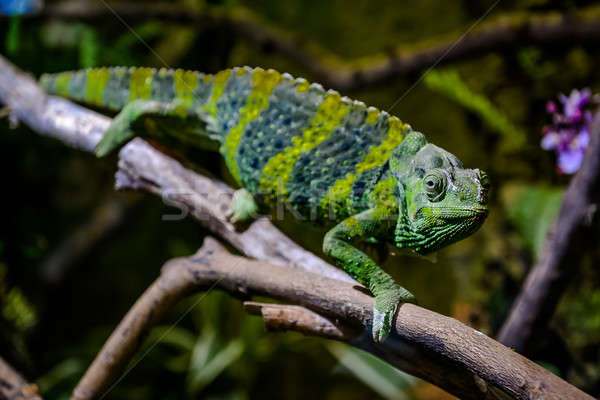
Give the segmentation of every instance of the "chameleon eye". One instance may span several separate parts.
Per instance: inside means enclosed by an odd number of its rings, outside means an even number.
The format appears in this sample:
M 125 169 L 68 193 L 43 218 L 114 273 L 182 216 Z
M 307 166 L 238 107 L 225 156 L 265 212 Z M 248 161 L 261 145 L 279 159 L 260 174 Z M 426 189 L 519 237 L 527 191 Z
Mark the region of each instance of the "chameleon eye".
M 446 175 L 442 172 L 438 170 L 434 169 L 427 174 L 424 178 L 424 189 L 430 201 L 435 202 L 441 200 L 445 191 L 447 184 L 447 179 Z

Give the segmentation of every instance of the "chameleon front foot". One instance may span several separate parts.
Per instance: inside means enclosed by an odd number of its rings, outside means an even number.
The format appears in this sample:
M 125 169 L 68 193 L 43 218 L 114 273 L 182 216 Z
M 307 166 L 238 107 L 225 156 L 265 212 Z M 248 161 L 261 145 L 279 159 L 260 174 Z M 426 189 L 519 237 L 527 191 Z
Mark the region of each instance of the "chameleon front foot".
M 258 211 L 258 206 L 250 193 L 245 189 L 240 189 L 235 191 L 232 198 L 229 219 L 235 224 L 248 221 L 255 217 Z
M 387 289 L 377 294 L 375 298 L 375 305 L 373 311 L 373 319 L 372 330 L 373 340 L 377 343 L 384 342 L 391 332 L 392 326 L 392 322 L 399 304 L 399 303 L 404 302 L 416 303 L 416 299 L 409 291 L 398 285 L 393 288 Z

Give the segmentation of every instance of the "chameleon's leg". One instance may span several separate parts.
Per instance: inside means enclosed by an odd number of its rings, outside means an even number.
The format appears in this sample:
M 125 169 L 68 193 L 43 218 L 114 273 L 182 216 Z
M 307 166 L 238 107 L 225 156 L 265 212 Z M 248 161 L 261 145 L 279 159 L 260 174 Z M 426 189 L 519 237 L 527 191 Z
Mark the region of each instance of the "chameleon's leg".
M 247 190 L 242 188 L 236 191 L 233 195 L 231 203 L 231 213 L 230 218 L 233 223 L 244 222 L 249 220 L 257 214 L 258 210 L 258 206 L 255 201 L 253 197 Z
M 142 129 L 134 129 L 135 124 L 144 117 L 161 118 L 182 119 L 194 116 L 186 114 L 191 110 L 184 110 L 180 104 L 176 103 L 167 103 L 151 100 L 136 100 L 127 104 L 113 120 L 111 124 L 102 138 L 95 148 L 95 152 L 98 157 L 104 156 L 145 130 L 143 126 Z M 183 111 L 186 115 L 182 116 Z
M 338 224 L 325 235 L 323 246 L 324 252 L 336 260 L 338 264 L 356 280 L 370 289 L 375 296 L 372 333 L 374 341 L 379 342 L 384 341 L 390 333 L 392 321 L 399 302 L 415 302 L 414 296 L 408 291 L 399 285 L 369 257 L 363 252 L 352 245 L 371 237 L 376 237 L 388 228 L 385 221 L 381 221 L 377 210 L 372 209 L 348 218 Z

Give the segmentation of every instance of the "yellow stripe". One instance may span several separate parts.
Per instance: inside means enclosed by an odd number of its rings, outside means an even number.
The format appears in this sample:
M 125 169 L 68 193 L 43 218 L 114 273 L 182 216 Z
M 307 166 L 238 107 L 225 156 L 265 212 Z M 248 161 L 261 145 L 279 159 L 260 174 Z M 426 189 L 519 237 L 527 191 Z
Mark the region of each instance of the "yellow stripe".
M 362 236 L 364 232 L 363 225 L 362 225 L 360 220 L 355 216 L 351 216 L 343 220 L 344 224 L 348 230 L 348 232 L 352 232 L 352 235 L 356 237 L 360 237 Z
M 370 195 L 370 200 L 376 204 L 376 208 L 383 209 L 393 209 L 398 207 L 397 198 L 393 195 L 395 188 L 397 184 L 394 178 L 390 177 L 377 183 Z
M 282 152 L 273 157 L 268 161 L 263 170 L 260 185 L 261 189 L 271 201 L 276 194 L 287 195 L 285 188 L 291 174 L 294 164 L 297 159 L 303 152 L 311 150 L 325 140 L 329 135 L 339 124 L 342 118 L 346 115 L 350 108 L 350 104 L 342 101 L 338 93 L 328 93 L 319 106 L 315 116 L 311 122 L 310 126 L 304 130 L 301 137 L 294 137 L 292 140 L 292 146 L 288 147 Z
M 385 138 L 380 145 L 371 148 L 369 152 L 362 161 L 355 166 L 356 173 L 350 173 L 345 177 L 336 181 L 322 201 L 321 205 L 326 212 L 330 205 L 338 205 L 342 207 L 345 202 L 349 199 L 353 185 L 358 176 L 362 172 L 381 165 L 386 162 L 394 148 L 400 144 L 403 138 L 403 132 L 408 129 L 408 125 L 404 124 L 396 117 L 390 117 L 388 130 Z M 367 118 L 368 123 L 374 123 L 376 119 L 370 118 L 370 113 Z
M 180 101 L 181 104 L 186 107 L 190 106 L 193 100 L 193 93 L 196 88 L 198 84 L 198 74 L 195 72 L 178 69 L 174 73 L 174 83 L 175 95 L 176 99 Z
M 55 82 L 55 93 L 58 95 L 64 96 L 68 96 L 69 94 L 69 84 L 72 74 L 72 72 L 66 72 L 58 75 Z
M 381 144 L 370 149 L 364 160 L 356 165 L 356 169 L 359 173 L 377 166 L 381 165 L 386 162 L 394 148 L 396 148 L 402 141 L 404 132 L 408 129 L 408 125 L 403 123 L 396 117 L 390 117 L 388 130 L 386 134 L 386 139 Z
M 297 92 L 306 92 L 308 89 L 310 85 L 309 82 L 304 79 L 296 79 L 297 84 L 296 89 Z
M 131 74 L 130 81 L 129 98 L 129 102 L 137 99 L 149 99 L 151 95 L 152 79 L 152 72 L 153 72 L 151 68 L 135 68 Z
M 331 210 L 336 214 L 343 209 L 347 204 L 351 203 L 350 196 L 354 182 L 359 175 L 355 173 L 350 173 L 344 178 L 337 180 L 334 185 L 329 190 L 325 197 L 321 202 L 321 206 L 325 213 L 330 212 L 329 207 L 332 206 Z
M 217 112 L 216 108 L 216 104 L 219 99 L 223 94 L 226 83 L 228 80 L 232 69 L 227 69 L 217 73 L 214 77 L 212 89 L 211 96 L 209 100 L 205 106 L 205 110 L 209 112 L 210 115 L 215 116 Z
M 367 123 L 371 124 L 375 123 L 379 116 L 380 112 L 375 108 L 369 108 L 368 113 L 366 120 Z
M 103 105 L 103 93 L 110 76 L 110 71 L 106 68 L 101 68 L 97 69 L 92 69 L 87 72 L 86 83 L 86 101 L 92 104 L 99 105 Z
M 229 169 L 236 181 L 240 182 L 239 169 L 235 157 L 244 129 L 245 125 L 258 117 L 260 113 L 268 107 L 269 101 L 269 97 L 275 86 L 281 81 L 281 76 L 277 71 L 271 70 L 265 71 L 261 69 L 257 69 L 253 71 L 252 80 L 253 89 L 248 98 L 245 105 L 240 111 L 240 119 L 237 125 L 231 129 L 226 138 L 224 144 L 225 153 L 224 151 L 225 160 Z

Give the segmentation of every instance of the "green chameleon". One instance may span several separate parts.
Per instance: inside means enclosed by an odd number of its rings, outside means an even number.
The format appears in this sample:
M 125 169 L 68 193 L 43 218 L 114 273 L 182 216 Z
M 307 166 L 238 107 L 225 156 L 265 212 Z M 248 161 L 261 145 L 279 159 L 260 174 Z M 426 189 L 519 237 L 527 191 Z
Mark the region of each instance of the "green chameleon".
M 466 169 L 454 155 L 428 142 L 422 134 L 388 113 L 341 96 L 337 92 L 278 71 L 247 67 L 227 69 L 213 75 L 181 70 L 115 67 L 42 75 L 41 85 L 50 93 L 119 112 L 96 148 L 96 154 L 102 157 L 140 133 L 173 147 L 186 146 L 205 148 L 208 142 L 217 143 L 231 174 L 242 188 L 235 195 L 231 205 L 233 221 L 249 219 L 262 206 L 272 206 L 278 202 L 286 203 L 299 218 L 330 228 L 323 238 L 323 250 L 357 281 L 368 287 L 375 296 L 372 332 L 375 342 L 383 341 L 389 334 L 393 317 L 400 302 L 414 302 L 414 296 L 398 284 L 369 257 L 355 246 L 361 242 L 390 242 L 400 248 L 408 248 L 420 254 L 429 253 L 468 236 L 477 230 L 486 218 L 489 182 L 485 173 L 477 169 Z

